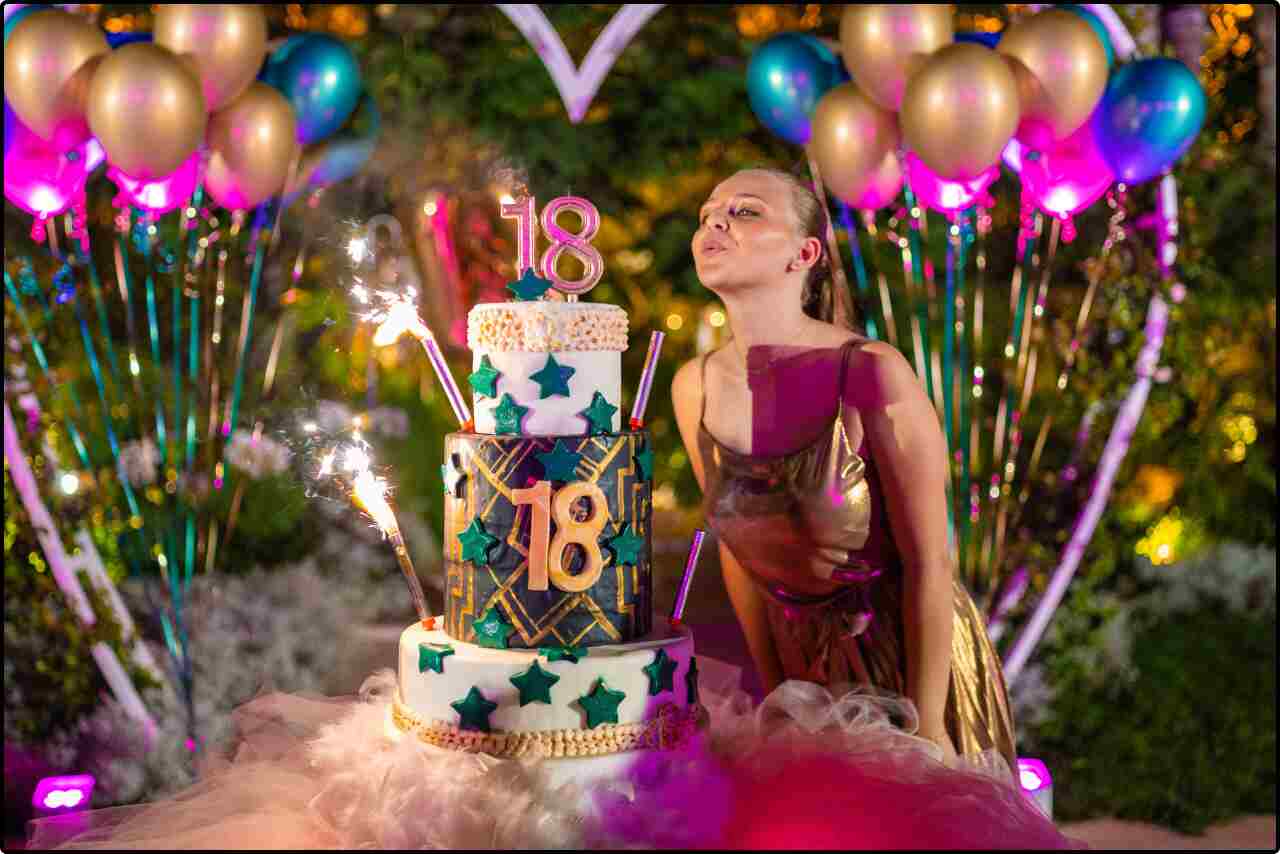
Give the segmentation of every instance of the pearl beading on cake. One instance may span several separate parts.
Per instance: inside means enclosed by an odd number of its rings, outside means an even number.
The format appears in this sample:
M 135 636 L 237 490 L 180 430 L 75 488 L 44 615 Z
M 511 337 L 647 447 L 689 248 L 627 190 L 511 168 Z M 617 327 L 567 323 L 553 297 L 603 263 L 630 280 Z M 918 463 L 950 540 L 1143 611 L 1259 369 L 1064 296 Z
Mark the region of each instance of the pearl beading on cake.
M 532 302 L 490 303 L 475 305 L 468 314 L 468 348 L 478 352 L 496 352 L 625 351 L 627 347 L 628 319 L 626 311 L 618 306 L 606 304 L 536 301 Z
M 424 720 L 400 702 L 398 691 L 392 706 L 392 720 L 400 731 L 412 734 L 425 743 L 453 750 L 484 753 L 498 757 L 518 757 L 567 758 L 601 756 L 634 750 L 675 750 L 708 725 L 708 713 L 700 704 L 683 711 L 671 703 L 663 704 L 655 717 L 643 722 L 618 725 L 603 724 L 591 729 L 564 729 L 524 732 L 486 732 L 462 729 L 456 725 L 434 720 Z

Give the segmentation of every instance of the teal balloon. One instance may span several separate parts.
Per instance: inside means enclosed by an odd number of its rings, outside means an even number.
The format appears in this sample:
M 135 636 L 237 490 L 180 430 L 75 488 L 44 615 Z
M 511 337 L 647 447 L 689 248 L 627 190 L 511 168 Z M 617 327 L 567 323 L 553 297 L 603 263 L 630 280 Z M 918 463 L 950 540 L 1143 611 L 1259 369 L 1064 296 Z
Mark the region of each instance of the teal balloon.
M 380 130 L 380 114 L 372 97 L 366 94 L 362 97 L 353 127 L 336 135 L 325 143 L 324 157 L 310 177 L 309 184 L 314 187 L 331 185 L 345 180 L 356 174 L 373 153 Z
M 750 105 L 760 121 L 781 138 L 794 144 L 806 144 L 811 136 L 811 116 L 820 98 L 831 88 L 841 82 L 842 65 L 837 56 L 818 40 L 805 34 L 783 33 L 764 42 L 753 54 L 748 67 L 746 81 Z
M 1195 75 L 1181 61 L 1160 57 L 1132 62 L 1117 69 L 1112 75 L 1102 98 L 1092 117 L 1095 143 L 1117 179 L 1128 184 L 1139 184 L 1157 176 L 1179 159 L 1192 144 L 1203 125 L 1206 116 L 1207 98 Z
M 277 53 L 285 53 L 281 58 L 273 57 L 266 70 L 266 82 L 281 91 L 293 108 L 297 121 L 298 142 L 305 145 L 326 138 L 343 126 L 357 105 L 363 86 L 357 61 L 347 45 L 339 39 L 325 34 L 307 34 L 294 43 L 292 38 Z
M 293 50 L 307 38 L 308 34 L 291 35 L 277 48 L 266 56 L 257 79 L 280 90 L 277 80 L 280 70 Z
M 1090 25 L 1101 42 L 1105 50 L 1108 69 L 1113 67 L 1115 54 L 1110 35 L 1106 26 L 1100 18 L 1084 6 L 1077 4 L 1062 4 L 1055 8 L 1077 15 Z

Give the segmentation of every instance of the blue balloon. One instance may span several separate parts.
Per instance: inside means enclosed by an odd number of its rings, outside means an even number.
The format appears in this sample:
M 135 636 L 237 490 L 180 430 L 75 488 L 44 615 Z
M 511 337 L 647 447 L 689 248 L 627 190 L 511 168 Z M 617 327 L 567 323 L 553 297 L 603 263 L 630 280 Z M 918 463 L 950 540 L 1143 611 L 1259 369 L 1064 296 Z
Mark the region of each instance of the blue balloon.
M 360 70 L 353 54 L 343 41 L 327 34 L 310 34 L 300 37 L 297 43 L 284 45 L 285 57 L 268 62 L 266 82 L 280 90 L 293 107 L 297 121 L 298 141 L 304 145 L 326 138 L 340 128 L 352 114 L 359 100 L 362 89 Z
M 1096 144 L 1118 180 L 1130 184 L 1141 183 L 1159 175 L 1188 149 L 1201 129 L 1206 115 L 1207 99 L 1195 75 L 1179 61 L 1162 57 L 1135 61 L 1121 67 L 1112 74 L 1102 98 L 1091 119 Z
M 954 41 L 958 43 L 973 43 L 980 44 L 990 49 L 995 49 L 1000 40 L 1002 33 L 998 32 L 964 32 L 954 34 Z
M 18 120 L 16 116 L 13 112 L 6 98 L 4 98 L 3 150 L 6 155 L 13 142 L 18 131 Z
M 1079 16 L 1091 26 L 1102 43 L 1106 54 L 1107 65 L 1110 69 L 1114 63 L 1114 50 L 1109 33 L 1105 24 L 1091 11 L 1082 5 L 1074 4 L 1065 4 L 1054 7 Z
M 12 12 L 5 18 L 3 27 L 4 43 L 7 44 L 7 40 L 19 21 L 33 13 L 39 11 L 43 8 L 50 8 L 37 4 L 28 4 Z
M 153 41 L 153 34 L 148 32 L 106 32 L 106 40 L 111 48 L 115 49 L 126 44 L 141 42 L 149 42 Z
M 831 88 L 841 82 L 840 73 L 844 69 L 837 56 L 818 40 L 805 34 L 783 33 L 764 42 L 753 54 L 748 67 L 746 82 L 750 104 L 757 117 L 772 131 L 782 138 L 794 144 L 806 144 L 811 137 L 811 116 L 820 98 Z

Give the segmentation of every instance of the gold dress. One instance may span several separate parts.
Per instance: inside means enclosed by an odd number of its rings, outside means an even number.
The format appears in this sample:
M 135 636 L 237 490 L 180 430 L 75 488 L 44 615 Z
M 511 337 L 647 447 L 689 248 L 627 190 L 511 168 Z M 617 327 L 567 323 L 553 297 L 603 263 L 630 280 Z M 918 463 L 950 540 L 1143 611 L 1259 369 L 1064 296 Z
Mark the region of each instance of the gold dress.
M 865 454 L 866 442 L 853 454 L 845 432 L 843 391 L 849 348 L 843 348 L 840 381 L 841 400 L 833 423 L 812 445 L 779 457 L 744 456 L 718 443 L 699 420 L 698 444 L 706 473 L 704 508 L 708 526 L 768 593 L 767 608 L 771 632 L 786 678 L 828 685 L 854 684 L 906 696 L 902 561 L 892 539 L 881 485 L 872 459 Z M 954 620 L 950 682 L 945 713 L 946 728 L 958 752 L 970 754 L 994 748 L 1016 772 L 1013 726 L 1001 666 L 977 608 L 965 588 L 957 580 L 953 584 Z M 818 578 L 847 582 L 839 591 L 819 596 L 796 592 L 770 579 L 779 567 L 798 568 Z M 842 477 L 832 478 L 831 469 L 838 461 Z

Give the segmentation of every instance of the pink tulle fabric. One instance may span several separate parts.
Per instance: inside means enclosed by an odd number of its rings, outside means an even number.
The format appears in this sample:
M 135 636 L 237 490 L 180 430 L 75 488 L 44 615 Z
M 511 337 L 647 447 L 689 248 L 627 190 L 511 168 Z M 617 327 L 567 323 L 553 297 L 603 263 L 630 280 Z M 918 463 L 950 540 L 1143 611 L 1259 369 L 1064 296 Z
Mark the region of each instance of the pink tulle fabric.
M 850 689 L 829 690 L 810 683 L 786 682 L 757 706 L 736 685 L 736 670 L 699 657 L 711 727 L 703 737 L 678 753 L 641 755 L 618 783 L 585 791 L 575 783 L 551 785 L 540 763 L 458 753 L 386 735 L 387 708 L 396 680 L 390 670 L 370 676 L 358 697 L 327 699 L 274 693 L 257 698 L 236 711 L 237 742 L 230 754 L 210 762 L 199 783 L 167 800 L 31 822 L 30 847 L 90 849 L 529 849 L 533 848 L 938 849 L 1059 849 L 1087 847 L 1065 837 L 1018 791 L 1006 763 L 994 750 L 944 765 L 934 744 L 893 727 L 890 719 L 915 720 L 914 711 L 906 700 Z

